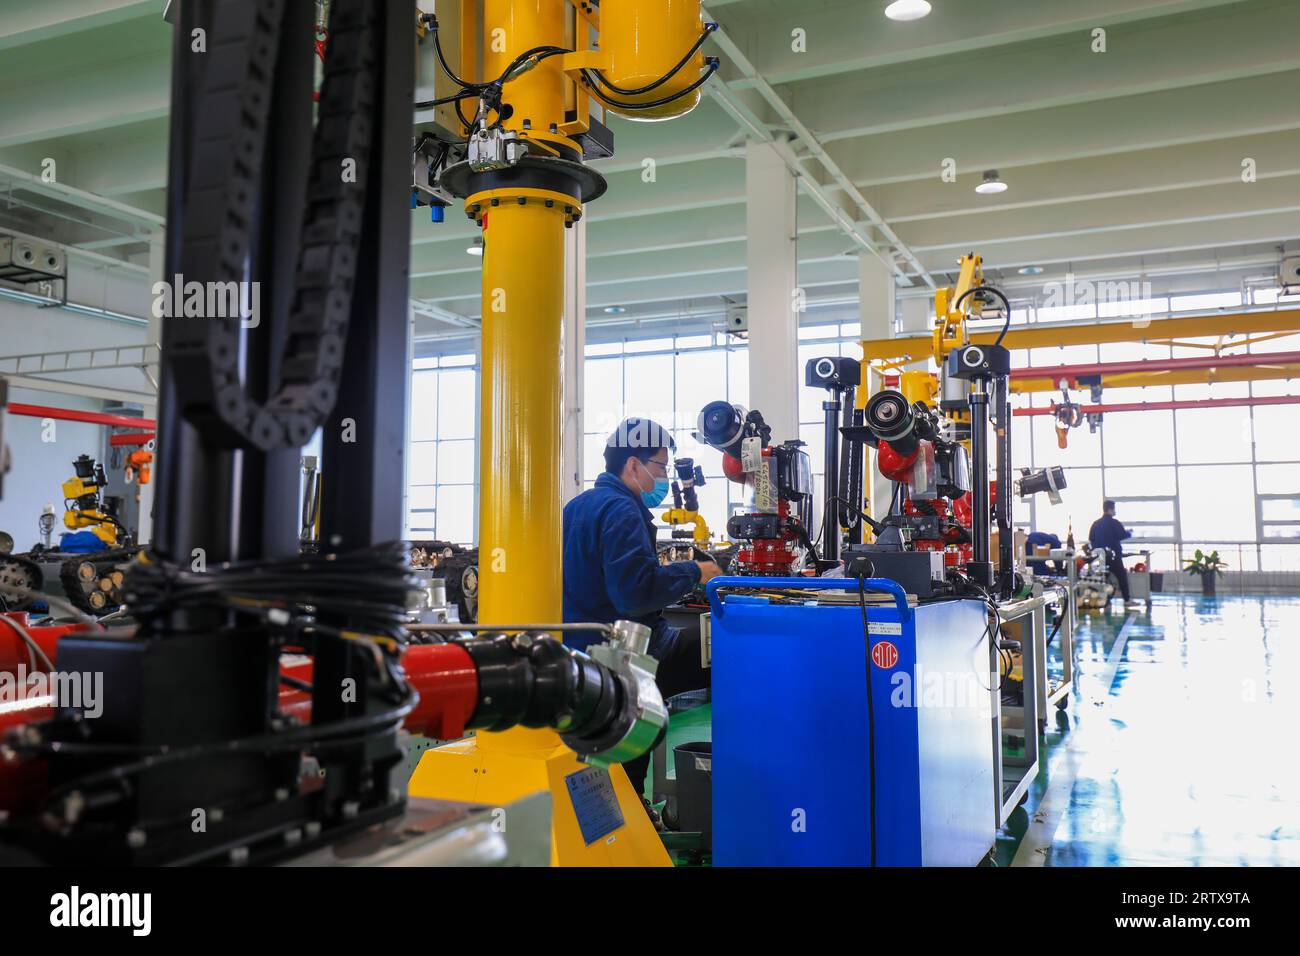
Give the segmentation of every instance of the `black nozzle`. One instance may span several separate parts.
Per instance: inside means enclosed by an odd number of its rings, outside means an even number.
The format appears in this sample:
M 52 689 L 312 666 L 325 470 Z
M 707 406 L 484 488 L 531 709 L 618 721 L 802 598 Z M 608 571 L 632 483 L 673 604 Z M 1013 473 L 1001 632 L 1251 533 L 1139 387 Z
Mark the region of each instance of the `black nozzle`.
M 866 423 L 878 440 L 885 441 L 900 454 L 909 454 L 916 449 L 919 436 L 915 432 L 916 418 L 911 407 L 903 393 L 893 390 L 884 390 L 873 396 L 868 402 L 865 413 Z
M 700 414 L 697 426 L 698 436 L 702 442 L 724 453 L 740 458 L 741 443 L 745 435 L 745 423 L 739 408 L 725 401 L 716 401 L 706 405 Z

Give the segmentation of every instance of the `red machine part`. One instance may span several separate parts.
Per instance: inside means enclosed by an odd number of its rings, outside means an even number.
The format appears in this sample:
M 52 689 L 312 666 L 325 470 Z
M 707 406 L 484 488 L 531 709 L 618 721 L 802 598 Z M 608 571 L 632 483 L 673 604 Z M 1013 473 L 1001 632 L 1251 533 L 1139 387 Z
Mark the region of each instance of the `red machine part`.
M 724 475 L 727 479 L 737 483 L 744 484 L 746 481 L 742 463 L 740 459 L 734 456 L 724 453 L 722 459 L 723 469 Z
M 911 482 L 912 469 L 921 451 L 922 442 L 918 442 L 918 447 L 908 454 L 901 454 L 886 441 L 879 441 L 878 447 L 877 467 L 882 475 L 889 480 L 907 483 Z
M 408 679 L 420 697 L 415 709 L 405 718 L 404 727 L 409 731 L 441 739 L 454 739 L 462 735 L 466 725 L 476 709 L 479 685 L 476 668 L 468 652 L 457 643 L 410 645 L 401 661 Z M 311 693 L 286 684 L 280 689 L 279 702 L 281 711 L 306 723 L 311 719 Z M 313 672 L 312 662 L 308 659 L 295 661 L 282 666 L 282 675 L 310 684 Z
M 419 693 L 419 701 L 403 724 L 407 730 L 441 739 L 459 738 L 478 705 L 479 683 L 476 668 L 468 652 L 456 643 L 411 645 L 401 661 L 412 687 Z M 15 810 L 28 808 L 45 791 L 46 761 L 39 760 L 13 764 L 0 763 L 0 809 Z M 0 700 L 0 741 L 10 730 L 51 717 L 53 710 L 50 696 L 25 682 L 17 685 L 17 700 Z M 13 628 L 3 626 L 4 617 L 0 617 L 0 670 L 16 671 L 27 666 L 26 646 Z M 287 684 L 282 686 L 278 699 L 281 711 L 307 723 L 311 719 L 311 693 Z M 27 628 L 52 661 L 56 658 L 57 642 L 67 633 L 79 629 L 78 625 Z M 310 684 L 313 671 L 311 659 L 288 660 L 282 667 L 282 675 Z M 19 619 L 26 615 L 8 615 Z
M 756 539 L 738 549 L 736 559 L 739 564 L 756 574 L 767 576 L 789 576 L 792 572 L 792 568 L 798 556 L 797 551 L 800 540 L 799 533 L 792 528 L 786 531 L 779 539 Z M 790 507 L 788 502 L 781 499 L 778 503 L 778 514 L 784 519 L 788 519 Z
M 41 649 L 52 661 L 55 657 L 58 641 L 66 634 L 83 629 L 82 624 L 30 626 L 28 613 L 22 612 L 7 612 L 0 615 L 0 672 L 16 672 L 20 666 L 30 667 L 30 657 L 27 646 L 17 630 L 9 624 L 10 619 L 26 630 Z
M 738 548 L 734 562 L 741 569 L 746 569 L 751 573 L 764 576 L 789 576 L 797 559 L 801 538 L 797 530 L 789 527 L 780 538 L 768 539 L 756 539 Z M 723 453 L 723 469 L 725 478 L 740 484 L 750 484 L 750 479 L 743 469 L 743 462 L 737 457 Z M 790 517 L 790 503 L 782 499 L 777 502 L 777 512 L 783 520 L 788 521 Z M 771 459 L 773 449 L 769 447 L 762 450 L 764 459 Z

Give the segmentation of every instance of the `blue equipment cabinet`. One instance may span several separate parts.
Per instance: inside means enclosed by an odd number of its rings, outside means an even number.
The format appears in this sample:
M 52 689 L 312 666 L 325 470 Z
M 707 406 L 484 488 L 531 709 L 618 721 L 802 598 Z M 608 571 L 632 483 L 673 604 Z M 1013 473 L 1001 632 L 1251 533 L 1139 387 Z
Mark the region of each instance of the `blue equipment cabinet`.
M 718 593 L 720 588 L 859 589 L 856 578 L 715 578 L 708 587 L 712 613 L 713 863 L 722 866 L 850 866 L 871 864 L 871 767 L 867 695 L 867 650 L 860 604 L 774 604 L 760 596 Z M 877 866 L 976 866 L 992 848 L 995 837 L 991 663 L 985 604 L 977 600 L 948 600 L 909 607 L 902 589 L 892 580 L 866 579 L 864 590 L 893 594 L 893 604 L 867 604 L 872 648 L 884 641 L 894 646 L 898 659 L 885 645 L 871 670 L 874 724 Z

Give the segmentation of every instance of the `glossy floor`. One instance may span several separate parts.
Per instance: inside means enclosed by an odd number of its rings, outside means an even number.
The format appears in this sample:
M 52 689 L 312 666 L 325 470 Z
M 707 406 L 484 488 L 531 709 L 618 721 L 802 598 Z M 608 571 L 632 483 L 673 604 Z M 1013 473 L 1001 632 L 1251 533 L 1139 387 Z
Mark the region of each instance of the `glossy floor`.
M 1049 731 L 1047 763 L 1031 791 L 1025 814 L 1017 814 L 999 839 L 998 859 L 1004 865 L 1093 866 L 1187 865 L 1192 866 L 1300 865 L 1300 597 L 1157 595 L 1150 611 L 1097 613 L 1084 618 L 1076 644 L 1080 678 L 1068 708 L 1068 727 Z

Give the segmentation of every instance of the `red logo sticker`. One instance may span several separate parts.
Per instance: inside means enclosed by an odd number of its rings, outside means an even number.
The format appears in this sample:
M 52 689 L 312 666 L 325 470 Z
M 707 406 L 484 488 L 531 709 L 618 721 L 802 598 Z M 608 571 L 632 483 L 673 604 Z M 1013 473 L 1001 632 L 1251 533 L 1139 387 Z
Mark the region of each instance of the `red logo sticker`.
M 899 655 L 896 645 L 886 640 L 881 640 L 874 645 L 871 652 L 872 661 L 880 669 L 891 669 L 898 663 Z

